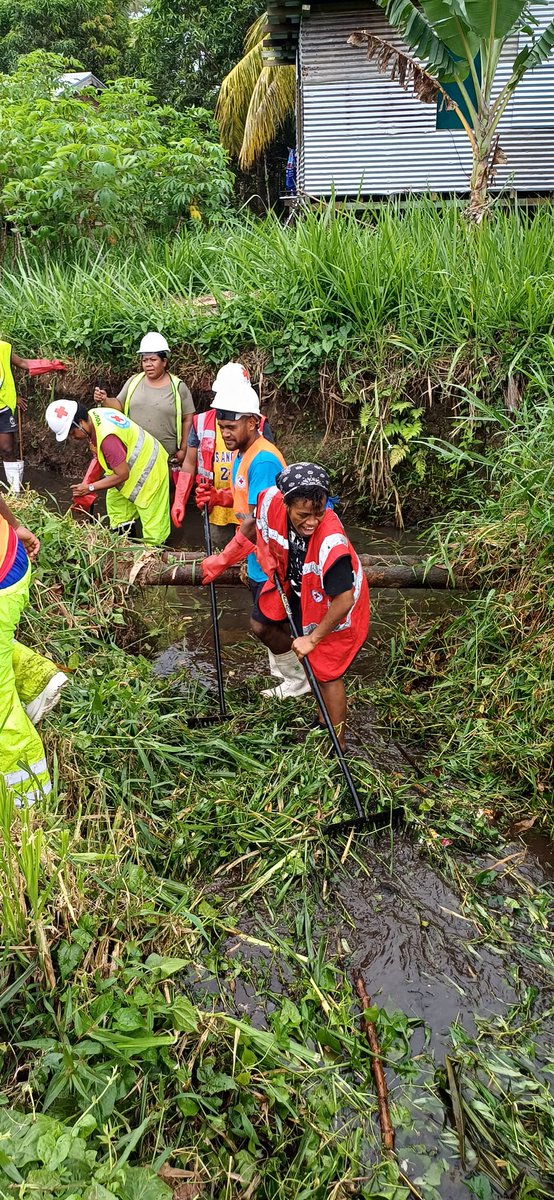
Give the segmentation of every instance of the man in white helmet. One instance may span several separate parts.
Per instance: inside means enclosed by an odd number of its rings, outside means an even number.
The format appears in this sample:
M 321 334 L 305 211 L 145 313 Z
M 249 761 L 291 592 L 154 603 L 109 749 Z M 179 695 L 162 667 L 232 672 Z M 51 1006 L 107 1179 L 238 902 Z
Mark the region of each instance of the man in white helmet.
M 212 482 L 216 490 L 228 488 L 230 484 L 232 464 L 235 454 L 226 448 L 216 417 L 216 410 L 212 407 L 205 412 L 194 414 L 188 436 L 187 453 L 176 481 L 175 496 L 171 511 L 171 518 L 175 527 L 179 528 L 183 522 L 187 502 L 196 477 L 200 480 Z M 209 515 L 213 547 L 223 548 L 234 535 L 238 521 L 232 508 L 215 505 Z M 250 378 L 248 370 L 242 363 L 231 361 L 220 367 L 211 389 L 216 396 L 225 385 L 250 387 Z M 261 414 L 259 428 L 266 441 L 274 443 L 268 420 Z
M 217 490 L 211 482 L 198 485 L 195 501 L 200 508 L 207 504 L 211 512 L 215 505 L 232 508 L 240 525 L 233 539 L 221 553 L 205 558 L 202 564 L 202 583 L 207 584 L 215 580 L 229 566 L 247 559 L 248 580 L 253 600 L 252 618 L 253 622 L 264 621 L 258 610 L 258 598 L 268 579 L 255 554 L 252 515 L 256 513 L 259 496 L 273 486 L 285 463 L 282 453 L 260 433 L 259 399 L 255 391 L 242 380 L 219 385 L 212 405 L 226 449 L 233 454 L 229 487 Z M 275 688 L 266 690 L 261 694 L 281 699 L 304 694 L 309 688 L 304 672 L 294 653 L 290 651 L 290 638 L 286 634 L 276 651 L 269 652 L 270 672 L 279 681 Z
M 191 393 L 186 384 L 168 371 L 169 346 L 165 337 L 157 332 L 149 332 L 142 339 L 139 349 L 142 370 L 128 379 L 116 397 L 109 398 L 105 390 L 100 388 L 94 390 L 94 404 L 119 410 L 157 439 L 163 446 L 169 457 L 181 465 L 186 455 L 187 439 L 195 409 Z

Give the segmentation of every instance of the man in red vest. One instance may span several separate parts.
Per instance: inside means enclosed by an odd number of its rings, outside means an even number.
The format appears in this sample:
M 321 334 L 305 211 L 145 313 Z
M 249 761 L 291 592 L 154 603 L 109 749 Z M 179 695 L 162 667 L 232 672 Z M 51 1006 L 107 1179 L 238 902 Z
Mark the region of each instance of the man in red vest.
M 175 495 L 171 511 L 172 524 L 178 529 L 183 522 L 187 502 L 196 477 L 205 481 L 211 481 L 217 490 L 230 488 L 232 462 L 236 454 L 226 447 L 216 419 L 216 412 L 213 406 L 205 412 L 195 414 L 188 436 L 187 451 L 176 484 Z M 231 508 L 215 505 L 210 513 L 212 543 L 217 547 L 224 547 L 234 535 L 238 521 Z M 212 386 L 215 395 L 227 385 L 236 386 L 250 386 L 250 378 L 247 368 L 238 362 L 229 362 L 220 368 Z M 261 414 L 259 428 L 267 442 L 273 439 L 267 420 Z
M 216 413 L 217 422 L 226 448 L 234 454 L 229 489 L 218 490 L 210 483 L 198 485 L 196 496 L 197 506 L 202 507 L 207 503 L 211 511 L 216 504 L 232 508 L 236 518 L 241 523 L 250 520 L 256 509 L 260 495 L 272 485 L 285 464 L 283 456 L 274 444 L 268 442 L 259 430 L 260 417 L 258 396 L 244 381 L 218 388 L 212 407 Z M 239 527 L 233 539 L 223 551 L 205 559 L 202 565 L 202 583 L 211 583 L 229 566 L 247 559 L 248 580 L 253 600 L 252 618 L 257 618 L 257 599 L 268 578 L 259 564 L 252 543 Z M 275 657 L 270 653 L 270 671 L 279 681 L 276 689 L 262 694 L 284 696 L 299 695 L 309 690 L 304 673 L 290 647 L 289 638 L 289 656 L 283 656 L 280 670 L 275 669 Z

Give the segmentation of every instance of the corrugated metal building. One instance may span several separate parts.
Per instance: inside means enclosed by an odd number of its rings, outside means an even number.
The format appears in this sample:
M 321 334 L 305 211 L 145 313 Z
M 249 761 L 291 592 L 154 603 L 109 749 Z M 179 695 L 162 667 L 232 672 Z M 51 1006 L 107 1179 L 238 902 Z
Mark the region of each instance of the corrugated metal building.
M 298 191 L 317 197 L 331 195 L 350 197 L 431 191 L 436 193 L 467 192 L 471 170 L 471 151 L 463 129 L 437 129 L 437 105 L 424 103 L 378 72 L 374 63 L 367 60 L 366 49 L 348 46 L 348 37 L 354 30 L 367 29 L 401 49 L 407 49 L 386 20 L 383 11 L 366 1 L 303 3 L 299 0 L 283 0 L 269 5 L 270 43 L 280 62 L 297 62 Z M 495 186 L 530 193 L 554 191 L 554 59 L 525 76 L 499 125 L 500 143 L 508 161 L 498 169 Z M 522 34 L 507 43 L 497 72 L 496 87 L 499 91 L 509 77 L 511 64 L 524 43 Z M 532 7 L 541 28 L 554 18 L 554 0 Z

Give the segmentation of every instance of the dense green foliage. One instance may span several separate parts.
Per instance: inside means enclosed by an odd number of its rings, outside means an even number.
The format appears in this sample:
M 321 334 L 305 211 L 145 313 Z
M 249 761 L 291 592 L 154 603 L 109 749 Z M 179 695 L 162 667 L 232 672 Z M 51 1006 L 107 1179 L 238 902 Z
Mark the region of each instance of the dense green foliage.
M 103 82 L 125 72 L 131 29 L 126 0 L 47 0 L 0 0 L 0 72 L 7 73 L 15 71 L 20 57 L 36 50 L 50 51 L 78 63 L 77 69 L 92 70 Z
M 212 0 L 208 3 L 198 3 L 193 0 L 153 0 L 144 14 L 137 22 L 132 57 L 134 72 L 148 80 L 158 98 L 179 108 L 193 104 L 212 108 L 222 79 L 240 56 L 245 32 L 259 12 L 259 5 L 253 0 Z
M 554 825 L 554 644 L 552 615 L 554 604 L 554 519 L 550 501 L 554 475 L 554 408 L 549 373 L 531 380 L 532 391 L 524 408 L 512 419 L 480 406 L 474 419 L 486 421 L 500 435 L 488 462 L 481 458 L 477 464 L 482 477 L 489 476 L 475 514 L 453 513 L 436 530 L 437 557 L 442 561 L 466 565 L 480 592 L 460 601 L 460 613 L 424 630 L 408 630 L 405 644 L 396 647 L 395 670 L 380 693 L 388 702 L 394 724 L 414 739 L 432 746 L 432 760 L 441 773 L 479 790 L 481 802 L 503 816 L 533 809 L 551 829 Z M 554 343 L 550 337 L 544 344 L 554 362 Z M 455 459 L 457 453 L 444 448 L 443 452 Z
M 58 248 L 86 238 L 89 248 L 122 238 L 141 238 L 147 231 L 171 233 L 185 221 L 218 215 L 229 199 L 232 181 L 210 117 L 205 110 L 181 112 L 157 105 L 143 80 L 120 79 L 99 95 L 95 103 L 74 96 L 54 95 L 64 61 L 58 57 L 36 52 L 23 58 L 16 73 L 0 78 L 0 220 L 9 221 L 23 235 Z
M 101 362 L 125 372 L 143 331 L 161 327 L 174 348 L 176 365 L 208 380 L 214 368 L 229 357 L 247 353 L 256 374 L 263 368 L 265 403 L 280 389 L 286 404 L 300 396 L 302 412 L 319 412 L 319 423 L 334 429 L 333 454 L 339 486 L 346 479 L 350 492 L 390 508 L 399 496 L 404 507 L 416 490 L 429 509 L 437 460 L 423 438 L 436 434 L 471 443 L 476 427 L 464 419 L 476 395 L 502 404 L 509 378 L 523 369 L 553 375 L 550 336 L 554 313 L 553 261 L 554 211 L 548 206 L 536 212 L 498 211 L 477 236 L 455 204 L 438 208 L 423 200 L 399 212 L 392 207 L 368 211 L 365 221 L 330 207 L 306 214 L 294 227 L 285 227 L 275 218 L 185 230 L 170 241 L 152 240 L 123 252 L 121 246 L 100 255 L 83 246 L 68 262 L 34 256 L 5 269 L 0 280 L 0 313 L 3 332 L 28 352 L 55 351 L 76 360 L 85 375 Z M 344 431 L 346 463 L 339 462 L 337 440 Z M 453 487 L 459 467 L 448 465 L 449 487 Z M 208 294 L 214 298 L 211 306 L 193 301 Z

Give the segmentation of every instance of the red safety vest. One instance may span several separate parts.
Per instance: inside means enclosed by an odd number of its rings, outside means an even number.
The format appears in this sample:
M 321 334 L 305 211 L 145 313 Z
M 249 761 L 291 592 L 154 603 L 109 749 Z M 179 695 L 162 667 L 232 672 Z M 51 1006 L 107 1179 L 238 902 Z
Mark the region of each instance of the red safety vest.
M 7 576 L 13 565 L 16 557 L 18 545 L 18 539 L 14 529 L 12 528 L 4 517 L 0 515 L 0 582 Z
M 301 585 L 301 610 L 304 635 L 309 635 L 322 620 L 331 603 L 323 588 L 324 575 L 337 560 L 350 553 L 354 578 L 354 603 L 342 623 L 330 632 L 309 656 L 315 676 L 323 682 L 339 678 L 345 672 L 366 639 L 369 627 L 370 613 L 369 589 L 359 558 L 350 542 L 338 517 L 328 508 L 308 544 Z M 272 487 L 260 495 L 256 516 L 257 534 L 256 555 L 261 568 L 269 577 L 257 601 L 263 614 L 270 620 L 283 621 L 286 617 L 280 597 L 272 579 L 276 570 L 290 596 L 290 584 L 286 579 L 289 551 L 287 510 L 282 495 L 277 487 Z
M 216 439 L 216 410 L 210 408 L 206 412 L 193 415 L 193 426 L 199 439 L 199 445 L 197 453 L 197 470 L 199 475 L 210 480 L 213 476 L 213 467 Z M 266 418 L 262 416 L 260 422 L 260 432 L 262 432 L 266 423 Z

